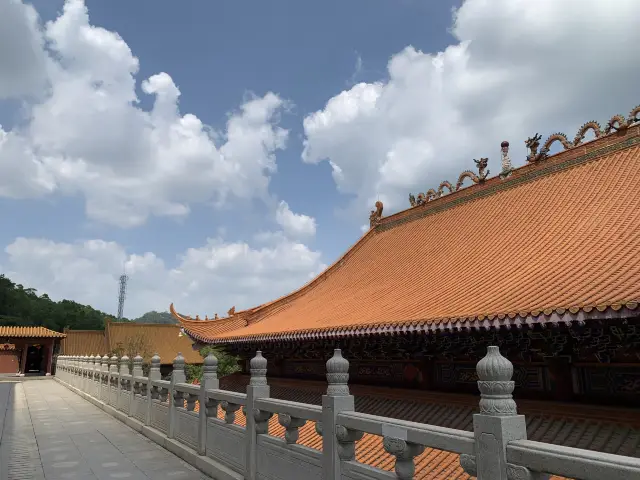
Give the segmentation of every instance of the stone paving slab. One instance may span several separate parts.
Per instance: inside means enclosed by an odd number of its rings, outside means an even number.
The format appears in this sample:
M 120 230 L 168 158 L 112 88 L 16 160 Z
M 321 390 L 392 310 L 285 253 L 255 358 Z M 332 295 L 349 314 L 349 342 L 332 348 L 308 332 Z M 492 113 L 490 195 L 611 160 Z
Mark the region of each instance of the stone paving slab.
M 210 478 L 162 447 L 158 445 L 51 379 L 35 382 L 0 382 L 0 480 L 60 480 L 64 479 L 101 480 L 125 479 L 130 480 L 205 480 Z

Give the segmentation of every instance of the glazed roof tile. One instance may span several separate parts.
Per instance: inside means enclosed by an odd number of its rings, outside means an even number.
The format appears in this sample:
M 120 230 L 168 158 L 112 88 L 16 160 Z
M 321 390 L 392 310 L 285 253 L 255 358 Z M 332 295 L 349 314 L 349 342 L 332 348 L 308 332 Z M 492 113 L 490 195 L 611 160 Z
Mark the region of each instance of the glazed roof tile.
M 109 353 L 110 350 L 107 344 L 103 330 L 72 330 L 64 329 L 67 336 L 61 343 L 61 355 L 94 355 L 98 354 L 103 355 Z
M 181 326 L 169 324 L 153 324 L 114 322 L 107 322 L 105 330 L 90 331 L 84 330 L 65 330 L 67 338 L 62 341 L 61 353 L 65 355 L 102 355 L 113 352 L 120 346 L 124 347 L 130 343 L 130 338 L 136 344 L 138 338 L 144 339 L 148 350 L 147 357 L 156 353 L 160 356 L 162 364 L 171 364 L 179 351 L 187 363 L 198 364 L 203 362 L 199 352 L 193 349 L 191 340 L 186 336 L 180 336 Z M 136 352 L 142 354 L 146 352 Z
M 15 338 L 22 337 L 45 338 L 64 338 L 65 334 L 51 330 L 41 326 L 0 326 L 0 337 L 11 337 Z
M 547 321 L 580 319 L 585 313 L 637 308 L 640 297 L 640 188 L 640 126 L 636 125 L 517 169 L 506 180 L 497 177 L 390 216 L 369 231 L 344 256 L 315 279 L 292 294 L 256 308 L 237 318 L 208 321 L 183 321 L 186 333 L 202 342 L 229 342 L 278 339 L 296 339 L 397 330 L 424 330 Z
M 518 400 L 518 411 L 526 415 L 528 439 L 566 446 L 636 457 L 640 457 L 640 412 L 627 409 L 552 402 Z M 351 392 L 355 397 L 355 410 L 359 412 L 456 429 L 472 431 L 472 414 L 477 412 L 478 397 L 473 395 L 453 394 L 354 385 L 350 385 Z M 457 454 L 426 447 L 424 452 L 416 458 L 416 473 L 414 478 L 421 480 L 469 479 L 474 478 L 465 473 L 460 466 Z M 279 399 L 321 405 L 321 396 L 326 390 L 326 384 L 319 382 L 270 378 L 271 396 Z M 387 471 L 393 471 L 395 458 L 384 451 L 381 436 L 366 434 L 356 444 L 356 457 L 358 461 Z M 299 444 L 318 450 L 322 450 L 322 439 L 315 431 L 315 424 L 309 420 L 300 430 Z M 243 375 L 231 375 L 220 379 L 220 388 L 244 393 L 250 377 Z M 283 438 L 285 430 L 274 415 L 269 421 L 269 434 Z M 245 417 L 238 412 L 234 424 L 245 426 Z M 224 419 L 224 412 L 219 409 L 218 418 Z M 553 476 L 552 480 L 561 480 L 563 477 Z

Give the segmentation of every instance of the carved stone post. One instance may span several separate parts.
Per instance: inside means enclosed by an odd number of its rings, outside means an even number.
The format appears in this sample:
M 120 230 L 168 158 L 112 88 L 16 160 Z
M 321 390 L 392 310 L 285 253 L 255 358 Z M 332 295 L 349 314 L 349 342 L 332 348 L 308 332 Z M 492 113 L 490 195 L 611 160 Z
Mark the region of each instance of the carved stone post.
M 198 455 L 206 455 L 207 425 L 207 396 L 206 391 L 209 389 L 219 389 L 219 381 L 217 377 L 218 360 L 213 353 L 209 353 L 209 355 L 204 359 L 202 379 L 201 378 L 199 397 L 199 408 Z
M 181 353 L 178 353 L 173 362 L 173 368 L 171 378 L 169 396 L 169 413 L 168 438 L 174 438 L 177 419 L 177 408 L 183 406 L 183 397 L 182 392 L 178 392 L 175 388 L 176 383 L 185 383 L 186 379 L 185 370 L 185 360 Z
M 156 352 L 151 360 L 148 379 L 147 384 L 147 410 L 145 420 L 145 425 L 151 425 L 151 419 L 153 400 L 153 392 L 154 388 L 152 384 L 153 380 L 161 380 L 161 374 L 160 370 L 161 360 L 158 354 Z
M 95 396 L 94 369 L 95 371 L 95 359 L 94 355 L 89 355 L 87 361 L 88 359 L 87 374 L 87 388 L 86 392 L 91 396 Z
M 130 391 L 130 386 L 127 379 L 123 376 L 130 374 L 130 358 L 126 354 L 121 357 L 119 365 L 118 393 L 117 408 L 121 411 L 123 408 L 122 403 L 123 395 L 122 395 L 124 391 Z M 130 410 L 126 413 L 130 415 Z
M 118 383 L 119 378 L 118 369 L 118 357 L 114 354 L 109 361 L 109 399 L 108 404 L 117 408 L 117 403 L 119 394 Z
M 327 380 L 328 384 L 327 394 L 322 396 L 322 424 L 316 427 L 316 431 L 322 435 L 323 440 L 322 463 L 322 480 L 336 480 L 342 478 L 341 469 L 341 460 L 353 460 L 355 452 L 355 442 L 362 433 L 349 430 L 343 427 L 338 428 L 337 421 L 337 414 L 346 411 L 351 411 L 355 410 L 354 397 L 350 394 L 348 385 L 349 373 L 349 362 L 343 357 L 340 349 L 335 349 L 333 356 L 326 362 Z
M 270 388 L 267 382 L 267 359 L 263 356 L 261 351 L 257 351 L 255 357 L 250 360 L 250 383 L 247 387 L 247 395 L 245 411 L 246 417 L 246 459 L 245 480 L 257 480 L 257 434 L 264 433 L 264 416 L 267 420 L 272 416 L 255 408 L 255 400 L 259 398 L 268 398 L 270 395 Z
M 136 377 L 143 377 L 143 371 L 142 366 L 143 358 L 138 354 L 134 357 L 133 362 L 132 377 L 129 385 L 130 391 L 129 415 L 134 416 L 137 411 L 137 407 L 134 413 L 134 409 L 139 404 L 135 400 L 136 393 L 139 393 L 139 384 L 136 383 Z
M 501 355 L 497 346 L 489 346 L 486 356 L 477 363 L 478 386 L 481 393 L 480 408 L 480 413 L 474 414 L 473 419 L 475 442 L 475 458 L 468 455 L 461 455 L 460 462 L 467 473 L 477 476 L 477 480 L 506 480 L 510 478 L 528 478 L 526 477 L 514 477 L 508 474 L 508 468 L 513 466 L 508 465 L 506 459 L 506 446 L 509 441 L 527 439 L 525 416 L 517 414 L 516 404 L 512 397 L 515 383 L 511 380 L 513 372 L 513 366 L 510 361 Z
M 101 401 L 105 402 L 103 399 L 105 396 L 106 391 L 107 405 L 108 403 L 109 394 L 108 373 L 108 366 L 109 358 L 106 354 L 102 357 L 101 362 Z

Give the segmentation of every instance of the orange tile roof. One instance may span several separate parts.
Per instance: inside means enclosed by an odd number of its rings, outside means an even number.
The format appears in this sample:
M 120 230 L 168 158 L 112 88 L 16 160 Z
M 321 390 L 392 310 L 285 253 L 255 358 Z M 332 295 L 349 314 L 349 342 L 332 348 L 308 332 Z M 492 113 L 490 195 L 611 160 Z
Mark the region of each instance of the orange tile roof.
M 130 322 L 107 322 L 106 329 L 106 335 L 112 350 L 119 344 L 126 344 L 128 338 L 134 337 L 139 335 L 147 339 L 151 350 L 151 354 L 157 353 L 160 357 L 163 364 L 168 364 L 172 363 L 178 352 L 182 353 L 186 363 L 191 364 L 204 362 L 198 351 L 193 350 L 192 345 L 192 341 L 186 336 L 180 336 L 181 327 L 178 325 L 166 324 L 146 324 Z
M 103 330 L 73 330 L 65 329 L 66 338 L 61 341 L 61 355 L 95 355 L 97 354 L 104 355 L 110 352 Z
M 0 326 L 0 337 L 11 337 L 15 338 L 20 337 L 47 338 L 64 338 L 65 334 L 51 330 L 41 326 Z
M 204 362 L 198 351 L 193 350 L 191 340 L 186 336 L 180 336 L 181 327 L 177 325 L 165 324 L 151 324 L 116 322 L 107 322 L 105 330 L 94 331 L 80 330 L 65 330 L 67 337 L 62 343 L 62 355 L 91 355 L 112 353 L 119 346 L 126 346 L 129 338 L 143 337 L 148 345 L 149 355 L 156 353 L 160 356 L 162 364 L 171 364 L 179 351 L 184 357 L 187 364 L 199 364 Z
M 637 308 L 640 297 L 640 171 L 640 126 L 636 126 L 602 137 L 518 169 L 506 180 L 497 177 L 385 218 L 324 273 L 294 293 L 246 312 L 240 321 L 228 320 L 203 321 L 181 320 L 187 334 L 200 341 L 229 342 L 282 338 L 297 339 L 401 328 L 420 330 L 522 322 L 543 321 L 555 312 L 560 315 L 610 309 Z

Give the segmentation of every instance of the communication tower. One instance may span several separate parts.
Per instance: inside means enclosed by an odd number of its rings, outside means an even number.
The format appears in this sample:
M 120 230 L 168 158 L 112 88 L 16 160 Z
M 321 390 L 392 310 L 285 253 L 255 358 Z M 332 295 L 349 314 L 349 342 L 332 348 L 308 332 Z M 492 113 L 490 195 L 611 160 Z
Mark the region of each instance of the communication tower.
M 122 320 L 123 314 L 124 303 L 126 296 L 126 289 L 127 285 L 128 277 L 124 272 L 119 278 L 119 288 L 118 307 L 118 311 L 117 316 L 118 320 Z

